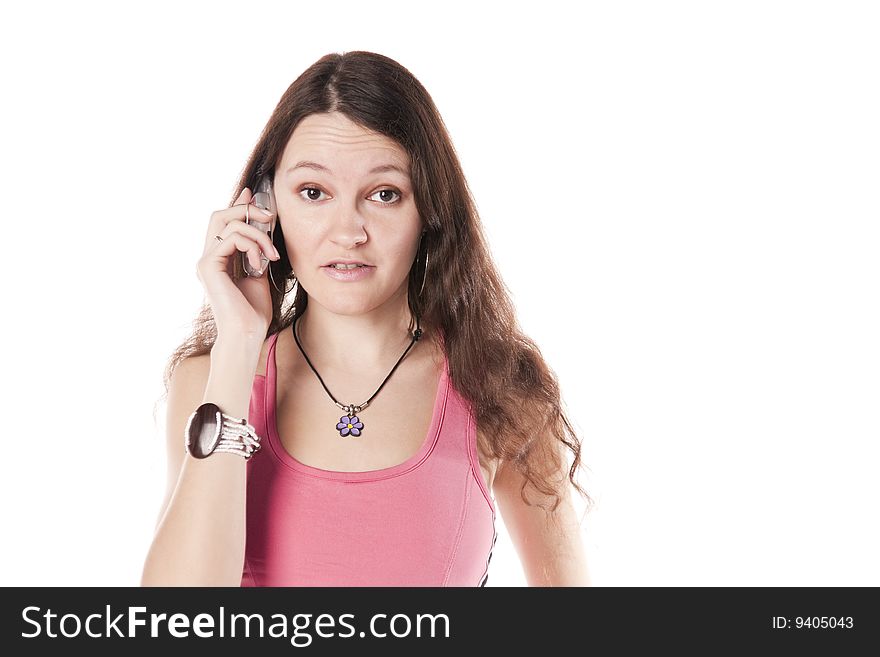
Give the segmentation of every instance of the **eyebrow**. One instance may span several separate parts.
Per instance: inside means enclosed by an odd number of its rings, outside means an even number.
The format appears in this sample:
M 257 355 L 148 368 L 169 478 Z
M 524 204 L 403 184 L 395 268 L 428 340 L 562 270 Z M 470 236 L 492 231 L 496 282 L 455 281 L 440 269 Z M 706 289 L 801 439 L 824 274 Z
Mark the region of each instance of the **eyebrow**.
M 301 168 L 307 168 L 328 173 L 332 175 L 332 171 L 327 167 L 314 161 L 306 160 L 302 160 L 292 167 L 288 168 L 286 173 L 289 174 L 295 170 Z M 409 178 L 409 172 L 397 165 L 392 163 L 387 163 L 375 167 L 368 172 L 369 174 L 386 172 L 391 171 L 395 171 L 400 173 Z

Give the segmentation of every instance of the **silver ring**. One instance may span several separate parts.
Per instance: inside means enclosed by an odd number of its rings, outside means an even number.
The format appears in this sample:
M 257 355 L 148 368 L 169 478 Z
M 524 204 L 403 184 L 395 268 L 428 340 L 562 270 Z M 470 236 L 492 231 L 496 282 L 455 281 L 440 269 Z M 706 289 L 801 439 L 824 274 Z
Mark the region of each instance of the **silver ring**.
M 247 204 L 246 205 L 246 224 L 250 225 L 249 224 L 249 213 L 250 203 L 249 203 Z
M 215 239 L 219 242 L 222 242 L 223 240 L 223 238 L 219 235 L 215 235 Z

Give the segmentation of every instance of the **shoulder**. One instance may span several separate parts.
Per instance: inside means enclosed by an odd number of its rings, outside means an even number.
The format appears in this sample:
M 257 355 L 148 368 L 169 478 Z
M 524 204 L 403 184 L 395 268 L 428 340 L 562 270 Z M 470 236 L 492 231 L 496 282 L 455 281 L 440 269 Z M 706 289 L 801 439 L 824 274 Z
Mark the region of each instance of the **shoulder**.
M 168 414 L 173 415 L 188 414 L 194 408 L 199 405 L 210 374 L 211 365 L 210 352 L 202 354 L 187 356 L 178 362 L 174 368 L 169 380 L 167 394 Z
M 157 519 L 157 526 L 163 516 L 175 488 L 184 459 L 183 434 L 190 415 L 201 403 L 210 372 L 210 353 L 184 357 L 175 365 L 168 382 L 166 409 L 166 451 L 167 469 L 165 493 Z
M 176 366 L 170 380 L 170 385 L 190 384 L 202 378 L 207 379 L 210 369 L 210 352 L 197 355 L 191 355 L 182 359 Z

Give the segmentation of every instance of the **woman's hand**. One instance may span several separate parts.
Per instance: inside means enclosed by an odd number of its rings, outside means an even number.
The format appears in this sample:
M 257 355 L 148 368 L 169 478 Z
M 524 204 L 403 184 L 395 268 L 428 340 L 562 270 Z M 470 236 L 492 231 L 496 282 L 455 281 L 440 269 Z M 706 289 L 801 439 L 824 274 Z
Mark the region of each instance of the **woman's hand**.
M 197 275 L 203 286 L 214 315 L 218 338 L 246 334 L 264 334 L 270 324 L 272 316 L 271 300 L 266 271 L 259 277 L 246 276 L 233 280 L 233 259 L 241 252 L 245 252 L 252 267 L 259 270 L 262 265 L 261 251 L 271 260 L 278 260 L 280 256 L 266 233 L 244 222 L 248 205 L 252 199 L 252 192 L 246 187 L 232 207 L 213 212 L 209 221 L 203 254 L 197 264 Z M 269 216 L 255 205 L 251 204 L 249 210 L 250 219 L 263 222 L 269 221 Z M 222 237 L 222 242 L 216 239 L 216 235 Z

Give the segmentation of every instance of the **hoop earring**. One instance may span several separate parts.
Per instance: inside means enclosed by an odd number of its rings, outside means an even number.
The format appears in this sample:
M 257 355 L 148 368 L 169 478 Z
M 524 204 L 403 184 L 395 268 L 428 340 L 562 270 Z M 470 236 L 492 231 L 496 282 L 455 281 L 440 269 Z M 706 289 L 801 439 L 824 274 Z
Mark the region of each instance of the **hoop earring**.
M 426 277 L 428 264 L 429 250 L 426 248 L 425 262 L 423 275 L 423 279 L 422 284 L 418 296 L 421 297 L 424 288 Z
M 269 270 L 270 280 L 273 286 L 276 290 L 282 297 L 286 297 L 289 292 L 293 291 L 296 287 L 298 283 L 295 273 L 291 270 L 291 275 L 284 280 L 293 280 L 293 284 L 289 290 L 285 289 L 286 290 L 280 290 L 274 280 L 271 263 L 270 262 Z

